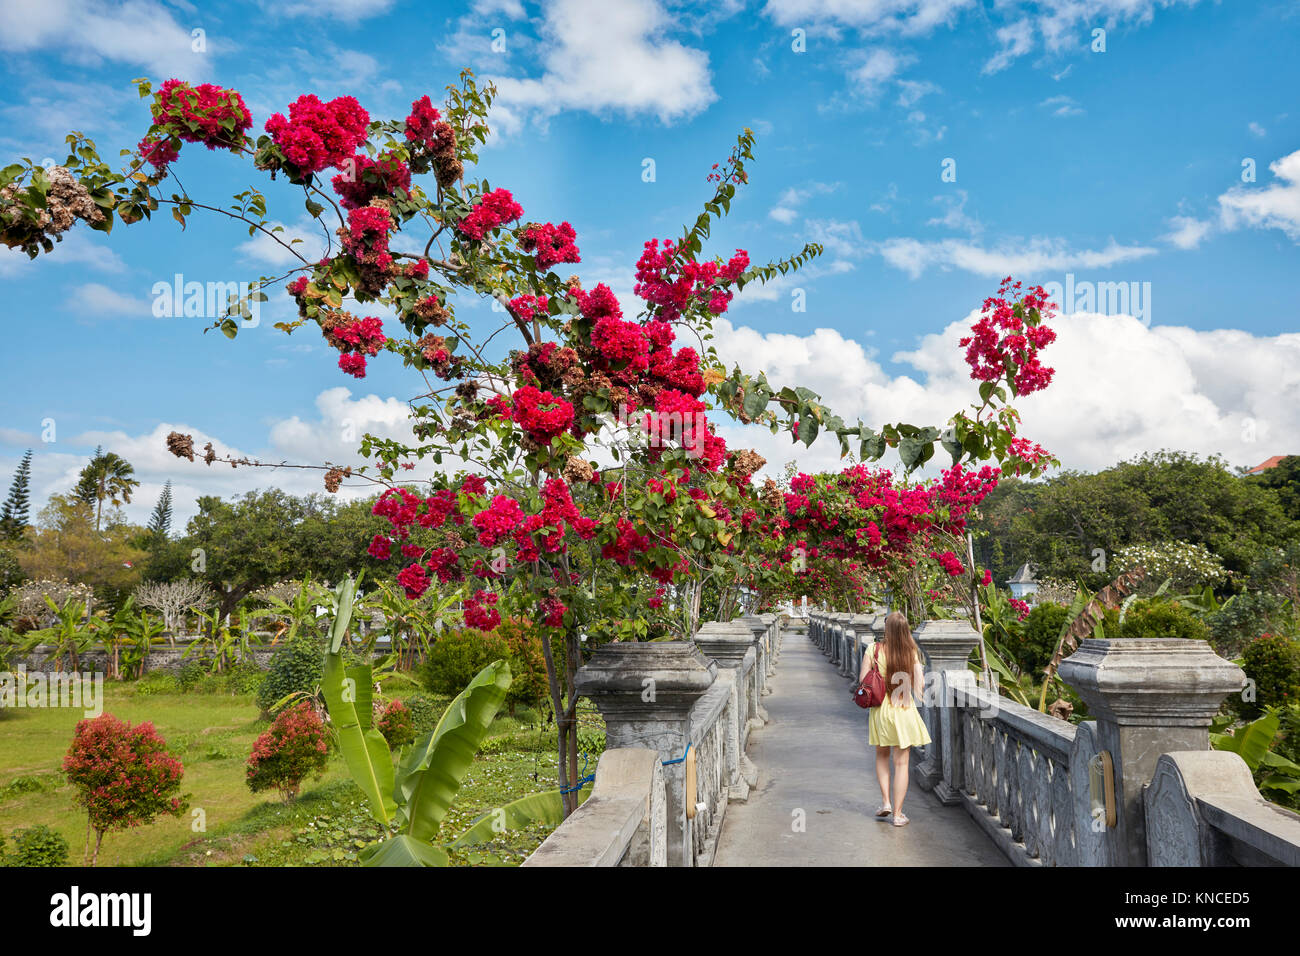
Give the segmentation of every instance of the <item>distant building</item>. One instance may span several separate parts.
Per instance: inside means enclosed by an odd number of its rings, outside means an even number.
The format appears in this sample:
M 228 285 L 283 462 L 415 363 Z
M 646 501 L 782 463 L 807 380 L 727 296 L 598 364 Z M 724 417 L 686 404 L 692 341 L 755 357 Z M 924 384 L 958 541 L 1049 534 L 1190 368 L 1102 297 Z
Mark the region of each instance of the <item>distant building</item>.
M 1267 470 L 1278 466 L 1281 461 L 1288 456 L 1282 455 L 1275 455 L 1253 468 L 1249 469 L 1246 473 L 1252 475 L 1261 473 Z
M 1005 582 L 1009 587 L 1014 598 L 1024 600 L 1037 592 L 1038 584 L 1035 580 L 1030 564 L 1026 561 L 1013 577 Z

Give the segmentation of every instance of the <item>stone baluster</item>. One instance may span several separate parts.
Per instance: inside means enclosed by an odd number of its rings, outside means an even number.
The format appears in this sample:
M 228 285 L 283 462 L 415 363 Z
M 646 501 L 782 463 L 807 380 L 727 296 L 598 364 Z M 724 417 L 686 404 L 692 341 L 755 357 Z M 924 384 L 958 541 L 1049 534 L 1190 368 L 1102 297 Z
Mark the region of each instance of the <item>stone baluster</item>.
M 1241 689 L 1245 678 L 1240 668 L 1216 655 L 1206 641 L 1179 639 L 1085 639 L 1075 653 L 1060 664 L 1059 676 L 1077 690 L 1095 721 L 1095 749 L 1111 753 L 1116 787 L 1117 824 L 1100 832 L 1101 845 L 1082 854 L 1118 866 L 1144 866 L 1148 864 L 1143 791 L 1153 777 L 1159 757 L 1166 752 L 1210 750 L 1208 727 L 1227 694 Z M 1087 799 L 1086 788 L 1075 799 Z M 1075 837 L 1085 843 L 1082 833 Z
M 757 779 L 757 770 L 744 753 L 744 741 L 750 714 L 750 695 L 740 676 L 744 671 L 743 665 L 753 646 L 750 629 L 739 622 L 708 622 L 702 624 L 693 641 L 703 654 L 718 664 L 718 679 L 730 682 L 731 699 L 724 739 L 724 769 L 730 798 L 744 802 Z
M 690 737 L 690 714 L 692 706 L 714 685 L 719 665 L 707 659 L 692 641 L 638 643 L 624 642 L 601 645 L 576 675 L 576 691 L 593 702 L 606 722 L 607 748 L 647 747 L 658 752 L 661 762 L 674 761 L 683 756 Z M 664 766 L 667 801 L 669 866 L 692 866 L 692 821 L 687 817 L 686 768 L 684 761 Z
M 959 803 L 961 790 L 965 788 L 964 728 L 959 708 L 968 702 L 967 692 L 975 688 L 974 674 L 966 667 L 970 654 L 979 642 L 979 635 L 965 619 L 923 621 L 913 635 L 925 659 L 925 678 L 923 714 L 932 742 L 924 751 L 924 756 L 916 771 L 918 782 L 926 790 L 932 789 L 945 804 Z

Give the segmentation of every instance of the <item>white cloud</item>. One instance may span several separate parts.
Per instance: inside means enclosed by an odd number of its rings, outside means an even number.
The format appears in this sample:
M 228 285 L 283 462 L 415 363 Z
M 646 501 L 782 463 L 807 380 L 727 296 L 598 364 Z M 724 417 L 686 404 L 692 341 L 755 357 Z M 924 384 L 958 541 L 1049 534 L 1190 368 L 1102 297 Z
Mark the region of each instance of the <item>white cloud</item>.
M 1170 232 L 1160 237 L 1181 249 L 1195 249 L 1212 232 L 1212 223 L 1187 216 L 1176 216 L 1169 219 Z
M 886 84 L 915 58 L 898 54 L 891 50 L 883 48 L 877 48 L 865 53 L 855 65 L 847 71 L 847 77 L 852 88 L 862 99 L 872 102 L 879 98 Z
M 1267 134 L 1267 130 L 1262 125 L 1252 120 L 1248 125 L 1248 130 L 1254 135 L 1261 138 L 1265 137 Z
M 292 2 L 280 7 L 272 6 L 272 9 L 289 16 L 307 16 L 334 19 L 346 22 L 354 22 L 386 13 L 393 5 L 393 0 L 312 0 L 308 3 L 300 2 Z
M 1040 107 L 1051 110 L 1053 116 L 1064 117 L 1083 115 L 1085 112 L 1072 97 L 1061 95 L 1048 98 L 1040 103 Z
M 0 248 L 0 277 L 11 278 L 34 274 L 34 270 L 63 265 L 77 265 L 108 273 L 122 273 L 126 267 L 122 259 L 106 245 L 107 237 L 92 231 L 79 222 L 55 246 L 51 253 L 41 253 L 34 261 L 18 249 Z
M 1273 162 L 1269 167 L 1279 181 L 1262 189 L 1257 186 L 1238 186 L 1219 196 L 1220 220 L 1225 229 L 1247 227 L 1281 229 L 1290 239 L 1300 242 L 1300 149 Z
M 801 188 L 791 187 L 786 189 L 779 198 L 775 207 L 769 211 L 769 217 L 787 225 L 794 221 L 798 215 L 797 208 L 813 196 L 829 194 L 839 188 L 840 183 L 832 183 L 812 182 Z
M 541 29 L 544 71 L 539 78 L 491 77 L 498 89 L 501 118 L 508 129 L 529 113 L 545 118 L 567 109 L 630 115 L 650 114 L 666 124 L 698 113 L 717 98 L 712 86 L 707 52 L 680 44 L 666 35 L 675 22 L 657 0 L 554 0 L 546 6 Z
M 965 207 L 968 200 L 968 193 L 964 190 L 958 190 L 956 195 L 943 195 L 935 196 L 933 201 L 946 209 L 943 216 L 933 218 L 927 221 L 927 225 L 934 226 L 941 226 L 951 229 L 965 232 L 974 235 L 982 231 L 983 227 L 976 219 L 966 214 Z
M 1021 20 L 999 28 L 995 33 L 1001 49 L 987 61 L 982 70 L 986 74 L 995 73 L 1007 68 L 1013 61 L 1031 50 L 1033 46 L 1033 25 L 1027 20 Z
M 890 238 L 872 246 L 871 251 L 877 252 L 891 265 L 917 278 L 930 268 L 950 269 L 955 268 L 981 276 L 998 277 L 1009 275 L 1030 276 L 1047 272 L 1059 272 L 1079 268 L 1103 268 L 1153 255 L 1157 250 L 1152 247 L 1120 245 L 1112 239 L 1100 250 L 1072 250 L 1063 239 L 1037 237 L 1026 241 L 1005 240 L 994 247 L 986 247 L 969 241 L 952 239 L 926 241 L 909 238 Z
M 1148 327 L 1132 316 L 1077 313 L 1053 322 L 1059 338 L 1043 355 L 1057 373 L 1051 387 L 1015 403 L 1023 418 L 1021 434 L 1044 445 L 1061 459 L 1063 467 L 1095 470 L 1142 453 L 1165 448 L 1222 455 L 1234 464 L 1249 465 L 1289 450 L 1284 444 L 1300 430 L 1300 333 L 1261 338 L 1233 328 L 1205 331 L 1169 326 Z M 820 393 L 825 403 L 850 424 L 859 416 L 873 427 L 896 421 L 941 424 L 972 400 L 975 389 L 958 342 L 978 313 L 974 312 L 936 334 L 925 336 L 916 349 L 893 357 L 914 371 L 890 374 L 867 348 L 832 329 L 815 329 L 805 334 L 764 334 L 720 320 L 715 343 L 722 355 L 748 369 L 765 371 L 773 386 L 805 385 Z M 836 442 L 819 439 L 810 450 L 763 429 L 735 427 L 725 431 L 730 446 L 756 448 L 769 459 L 768 472 L 778 473 L 785 462 L 795 458 L 803 469 L 840 467 Z
M 72 291 L 73 301 L 71 307 L 73 311 L 81 312 L 86 319 L 93 319 L 114 316 L 124 316 L 134 318 L 152 318 L 152 304 L 150 300 L 125 294 L 99 283 L 88 283 L 77 287 Z
M 960 11 L 974 7 L 974 0 L 768 0 L 762 12 L 779 25 L 795 27 L 811 25 L 832 26 L 841 25 L 876 33 L 895 32 L 907 35 L 922 35 L 938 27 L 951 24 Z
M 267 222 L 266 227 L 269 231 L 279 227 L 283 230 L 274 233 L 274 238 L 261 231 L 238 245 L 237 250 L 242 261 L 260 263 L 276 267 L 281 267 L 302 264 L 299 255 L 309 263 L 317 261 L 325 254 L 326 245 L 322 220 L 302 219 L 290 226 L 278 221 Z M 299 238 L 302 242 L 293 242 Z
M 129 0 L 119 3 L 108 3 L 97 0 L 56 0 L 40 4 L 39 11 L 23 0 L 0 0 L 0 22 L 4 22 L 4 30 L 0 32 L 0 50 L 12 53 L 27 53 L 42 50 L 54 50 L 67 59 L 93 66 L 104 60 L 141 66 L 156 73 L 188 79 L 198 78 L 208 70 L 208 53 L 194 51 L 190 27 L 180 25 L 166 5 L 148 0 Z M 212 38 L 204 38 L 210 47 Z

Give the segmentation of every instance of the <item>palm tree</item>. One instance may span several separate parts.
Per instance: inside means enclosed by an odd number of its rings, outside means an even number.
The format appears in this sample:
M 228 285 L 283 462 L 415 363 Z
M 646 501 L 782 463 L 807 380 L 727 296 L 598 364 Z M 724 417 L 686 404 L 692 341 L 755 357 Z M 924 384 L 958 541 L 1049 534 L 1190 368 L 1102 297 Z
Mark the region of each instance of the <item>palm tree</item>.
M 130 476 L 134 474 L 133 466 L 114 452 L 103 453 L 98 448 L 95 455 L 81 473 L 78 489 L 78 494 L 96 503 L 96 531 L 100 531 L 103 502 L 108 499 L 115 506 L 131 502 L 131 494 L 141 483 Z

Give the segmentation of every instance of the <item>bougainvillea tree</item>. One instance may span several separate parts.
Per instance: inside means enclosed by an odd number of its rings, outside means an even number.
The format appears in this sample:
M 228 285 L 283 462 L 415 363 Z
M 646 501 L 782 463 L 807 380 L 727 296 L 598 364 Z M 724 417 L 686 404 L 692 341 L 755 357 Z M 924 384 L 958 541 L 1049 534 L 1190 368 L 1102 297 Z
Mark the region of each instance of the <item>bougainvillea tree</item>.
M 780 537 L 788 515 L 784 499 L 752 481 L 764 459 L 749 451 L 728 449 L 716 428 L 724 421 L 758 424 L 807 444 L 825 432 L 869 462 L 896 448 L 906 471 L 924 465 L 941 445 L 957 461 L 1014 455 L 1015 421 L 999 379 L 1014 390 L 1041 381 L 1031 360 L 1045 333 L 1014 333 L 1030 316 L 1019 302 L 977 334 L 981 369 L 1005 363 L 1001 376 L 983 379 L 981 408 L 942 427 L 849 424 L 805 387 L 773 388 L 762 374 L 726 368 L 710 343 L 712 323 L 746 285 L 795 271 L 822 251 L 814 244 L 781 261 L 756 266 L 742 249 L 707 257 L 703 243 L 747 180 L 754 139 L 748 129 L 706 176 L 712 190 L 699 217 L 675 237 L 648 239 L 636 265 L 635 313 L 608 289 L 557 271 L 580 263 L 582 238 L 571 223 L 529 219 L 526 197 L 468 175 L 488 134 L 487 116 L 495 92 L 466 71 L 439 106 L 424 95 L 402 119 L 374 120 L 354 97 L 302 96 L 259 125 L 237 91 L 170 80 L 158 91 L 138 80 L 141 97 L 152 96 L 152 122 L 120 171 L 111 170 L 85 136 L 73 132 L 66 164 L 48 171 L 27 161 L 0 170 L 0 239 L 36 257 L 79 220 L 101 231 L 147 219 L 165 206 L 183 227 L 198 209 L 228 218 L 280 245 L 297 260 L 283 275 L 264 276 L 213 323 L 232 339 L 266 289 L 282 283 L 298 317 L 275 326 L 290 335 L 313 325 L 338 354 L 336 373 L 363 378 L 373 362 L 402 363 L 417 384 L 410 406 L 415 445 L 388 436 L 364 435 L 359 469 L 322 462 L 329 491 L 350 479 L 384 486 L 374 510 L 390 524 L 369 546 L 370 555 L 399 564 L 397 579 L 412 600 L 431 588 L 464 587 L 464 623 L 488 631 L 509 615 L 537 620 L 556 640 L 543 640 L 551 698 L 558 718 L 561 787 L 578 778 L 575 676 L 585 647 L 600 640 L 644 638 L 656 619 L 679 638 L 695 630 L 702 581 L 760 580 L 781 570 L 754 559 Z M 191 196 L 171 172 L 189 143 L 232 154 L 294 194 L 327 237 L 325 255 L 310 260 L 271 222 L 266 194 L 250 187 L 229 206 Z M 172 434 L 168 448 L 192 461 L 196 453 L 188 436 Z M 410 472 L 425 458 L 439 470 L 420 482 Z M 491 300 L 492 313 L 465 308 L 475 297 Z M 208 445 L 204 461 L 230 461 Z

